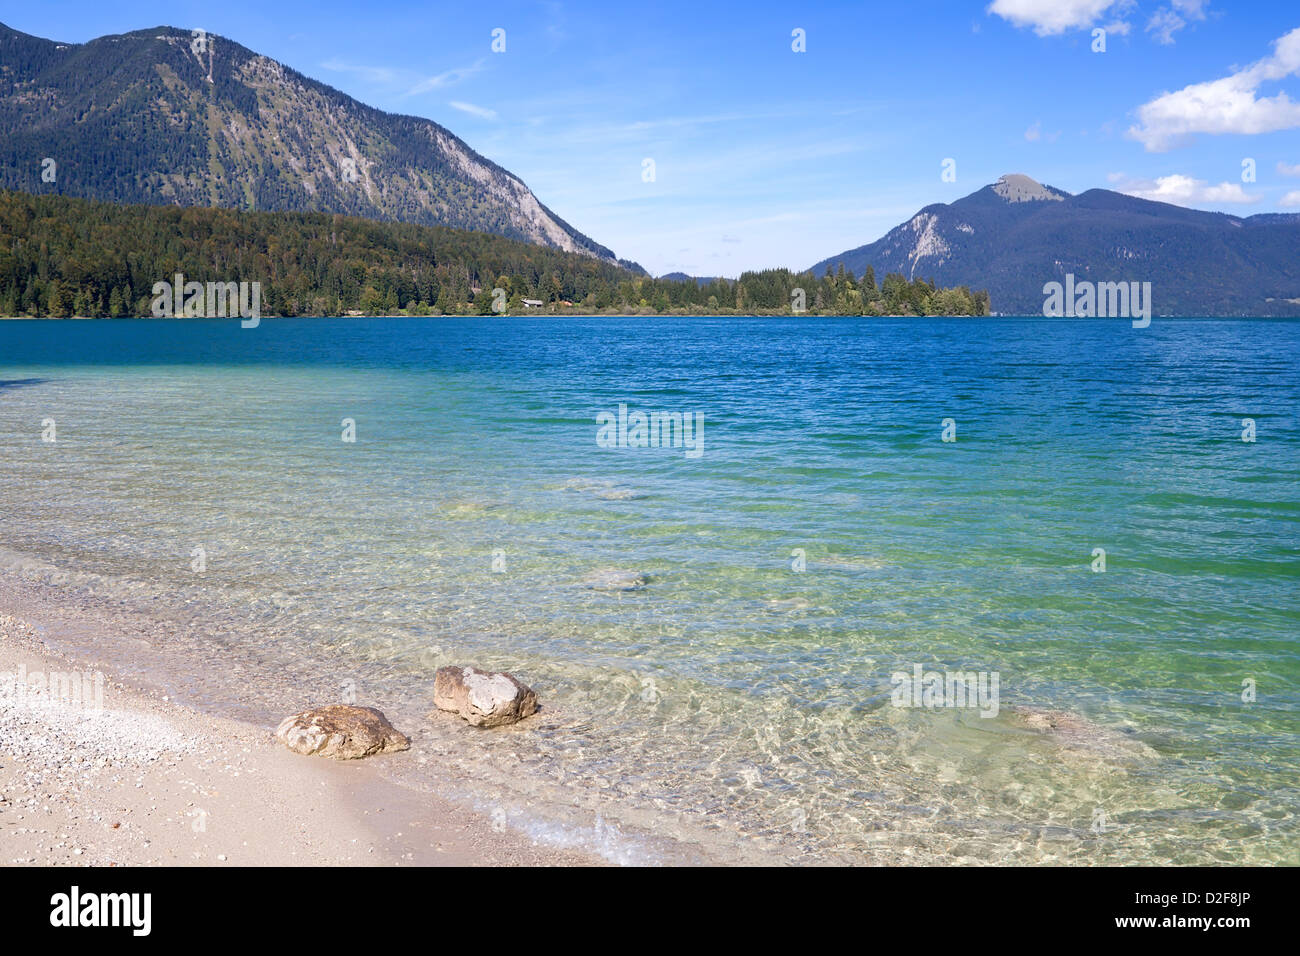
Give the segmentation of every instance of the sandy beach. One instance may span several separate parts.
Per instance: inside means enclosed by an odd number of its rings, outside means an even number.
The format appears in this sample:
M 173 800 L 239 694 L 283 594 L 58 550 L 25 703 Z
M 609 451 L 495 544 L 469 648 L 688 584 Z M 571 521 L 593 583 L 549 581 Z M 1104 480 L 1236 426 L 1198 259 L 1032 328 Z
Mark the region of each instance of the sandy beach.
M 65 613 L 46 594 L 22 581 L 0 577 L 0 822 L 0 865 L 141 866 L 384 865 L 586 865 L 604 862 L 586 854 L 542 846 L 485 816 L 383 779 L 383 761 L 410 758 L 403 753 L 344 762 L 292 754 L 272 737 L 272 728 L 203 713 L 181 704 L 142 681 L 127 680 L 91 655 L 68 656 L 59 645 L 61 636 L 75 637 L 84 648 L 87 628 L 103 627 L 106 645 L 123 636 L 106 633 L 114 624 Z

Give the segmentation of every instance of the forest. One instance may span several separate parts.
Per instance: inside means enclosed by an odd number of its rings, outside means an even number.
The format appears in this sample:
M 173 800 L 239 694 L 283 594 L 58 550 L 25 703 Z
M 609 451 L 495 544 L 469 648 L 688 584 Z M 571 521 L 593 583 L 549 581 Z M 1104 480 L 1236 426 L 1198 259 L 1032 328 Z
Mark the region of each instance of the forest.
M 176 273 L 198 282 L 260 282 L 264 316 L 435 315 L 541 312 L 581 314 L 757 315 L 803 313 L 814 315 L 985 315 L 991 310 L 988 292 L 936 287 L 933 282 L 889 273 L 878 282 L 870 265 L 860 277 L 840 269 L 819 276 L 780 268 L 744 273 L 737 279 L 651 278 L 611 261 L 484 233 L 442 227 L 376 221 L 327 213 L 253 212 L 201 207 L 123 205 L 59 196 L 0 190 L 0 317 L 149 317 L 154 283 L 170 281 Z

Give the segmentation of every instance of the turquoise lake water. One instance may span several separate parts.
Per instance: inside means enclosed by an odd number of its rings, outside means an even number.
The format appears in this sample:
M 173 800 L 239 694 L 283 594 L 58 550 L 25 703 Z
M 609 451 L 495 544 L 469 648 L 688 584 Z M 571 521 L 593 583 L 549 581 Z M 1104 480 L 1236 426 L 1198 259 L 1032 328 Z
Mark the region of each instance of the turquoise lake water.
M 410 760 L 410 783 L 449 791 L 544 839 L 590 845 L 616 860 L 1022 863 L 1300 863 L 1300 321 L 1156 319 L 1144 330 L 1119 320 L 825 318 L 266 319 L 254 330 L 233 321 L 0 322 L 0 548 L 8 570 L 193 625 L 214 665 L 195 697 L 216 707 L 266 676 L 314 670 L 415 728 L 439 775 Z M 450 662 L 511 670 L 537 689 L 545 707 L 528 730 L 490 734 L 427 719 L 434 668 Z M 922 670 L 996 673 L 999 709 L 894 706 L 892 674 Z M 702 449 L 601 447 L 596 416 L 628 411 L 679 412 L 702 421 Z M 640 572 L 644 588 L 614 592 L 585 586 L 597 571 Z M 1056 733 L 1042 733 L 1042 711 L 1070 714 Z

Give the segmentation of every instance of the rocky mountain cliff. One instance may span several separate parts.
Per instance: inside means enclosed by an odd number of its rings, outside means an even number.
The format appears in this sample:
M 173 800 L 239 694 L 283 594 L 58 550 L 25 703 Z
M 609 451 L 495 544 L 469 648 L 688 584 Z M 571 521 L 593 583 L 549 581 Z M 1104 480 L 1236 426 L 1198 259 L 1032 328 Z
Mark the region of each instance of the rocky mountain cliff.
M 165 27 L 100 38 L 84 44 L 66 44 L 33 37 L 0 25 L 0 187 L 129 203 L 195 205 L 278 211 L 318 211 L 483 231 L 614 261 L 614 254 L 570 226 L 543 205 L 520 179 L 483 157 L 442 126 L 425 119 L 384 113 L 225 38 Z

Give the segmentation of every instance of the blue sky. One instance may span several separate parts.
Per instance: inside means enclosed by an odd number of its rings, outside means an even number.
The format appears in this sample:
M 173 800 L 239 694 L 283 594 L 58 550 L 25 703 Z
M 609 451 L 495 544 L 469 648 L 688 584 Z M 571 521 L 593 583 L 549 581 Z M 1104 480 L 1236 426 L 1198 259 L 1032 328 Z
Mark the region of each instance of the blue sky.
M 1236 214 L 1300 210 L 1300 5 L 1294 0 L 1117 0 L 1020 0 L 864 3 L 532 3 L 180 2 L 0 2 L 0 21 L 31 34 L 74 42 L 161 24 L 211 30 L 383 109 L 431 118 L 522 178 L 546 205 L 575 227 L 657 274 L 737 275 L 746 268 L 799 267 L 875 239 L 926 204 L 959 198 L 1011 171 L 1072 192 L 1100 186 Z M 1094 28 L 1107 29 L 1105 53 L 1093 52 Z M 496 28 L 505 29 L 505 52 L 491 51 Z M 942 180 L 944 159 L 955 160 L 955 183 Z M 792 50 L 795 29 L 804 30 L 806 53 Z M 1242 182 L 1246 159 L 1254 159 L 1255 182 Z M 654 181 L 643 176 L 647 158 L 654 161 Z

